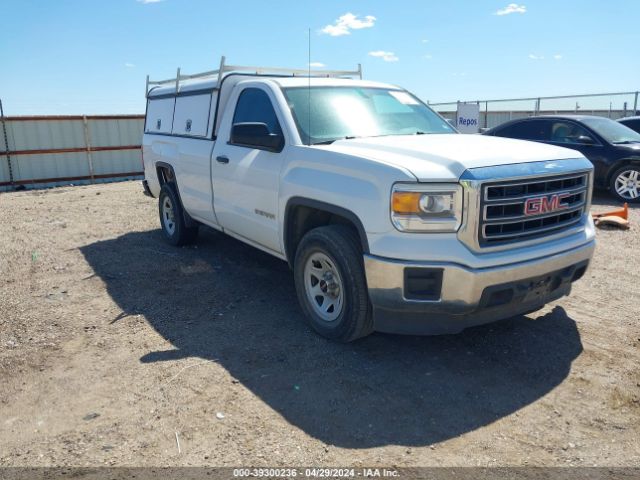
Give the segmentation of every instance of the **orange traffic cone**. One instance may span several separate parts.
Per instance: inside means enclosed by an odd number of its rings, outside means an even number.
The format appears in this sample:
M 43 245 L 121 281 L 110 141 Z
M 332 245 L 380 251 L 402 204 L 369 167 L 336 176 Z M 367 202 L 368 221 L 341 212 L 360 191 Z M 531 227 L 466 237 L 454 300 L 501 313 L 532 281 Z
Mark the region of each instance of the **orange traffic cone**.
M 622 209 L 619 209 L 606 212 L 596 213 L 592 213 L 592 217 L 595 219 L 612 216 L 619 217 L 625 220 L 628 220 L 628 204 L 625 202 Z

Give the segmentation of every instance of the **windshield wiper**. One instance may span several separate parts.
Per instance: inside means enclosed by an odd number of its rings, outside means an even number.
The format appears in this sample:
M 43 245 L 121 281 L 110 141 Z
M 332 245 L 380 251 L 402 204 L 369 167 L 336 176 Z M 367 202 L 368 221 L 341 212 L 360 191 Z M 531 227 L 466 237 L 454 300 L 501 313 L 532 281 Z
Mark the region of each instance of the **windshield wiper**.
M 313 143 L 312 145 L 328 145 L 333 143 L 339 140 L 348 140 L 362 138 L 375 138 L 389 136 L 415 135 L 424 135 L 435 134 L 435 132 L 427 132 L 418 130 L 413 133 L 397 133 L 376 135 L 358 136 L 346 136 L 335 139 L 318 142 Z
M 343 137 L 337 138 L 335 139 L 317 142 L 312 143 L 312 145 L 329 145 L 339 140 L 348 140 L 352 139 L 361 138 L 362 137 L 350 136 L 345 136 Z
M 640 140 L 624 140 L 626 141 L 612 142 L 612 143 L 617 145 L 621 144 L 625 144 L 640 143 Z

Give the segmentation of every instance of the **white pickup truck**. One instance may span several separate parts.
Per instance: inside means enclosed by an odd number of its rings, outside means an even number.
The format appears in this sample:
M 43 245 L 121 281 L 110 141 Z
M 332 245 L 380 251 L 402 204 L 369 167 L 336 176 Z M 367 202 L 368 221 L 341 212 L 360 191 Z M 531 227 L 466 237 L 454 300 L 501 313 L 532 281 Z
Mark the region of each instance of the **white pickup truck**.
M 178 246 L 195 240 L 200 224 L 212 227 L 290 263 L 299 301 L 311 326 L 324 337 L 347 342 L 376 331 L 417 334 L 455 333 L 472 326 L 533 311 L 571 292 L 571 284 L 584 275 L 594 250 L 594 225 L 589 215 L 593 175 L 593 165 L 577 151 L 526 141 L 457 133 L 445 120 L 409 92 L 396 86 L 362 80 L 360 72 L 301 71 L 225 65 L 224 57 L 218 70 L 156 82 L 147 80 L 147 109 L 143 145 L 145 193 L 159 199 L 160 224 L 168 242 Z

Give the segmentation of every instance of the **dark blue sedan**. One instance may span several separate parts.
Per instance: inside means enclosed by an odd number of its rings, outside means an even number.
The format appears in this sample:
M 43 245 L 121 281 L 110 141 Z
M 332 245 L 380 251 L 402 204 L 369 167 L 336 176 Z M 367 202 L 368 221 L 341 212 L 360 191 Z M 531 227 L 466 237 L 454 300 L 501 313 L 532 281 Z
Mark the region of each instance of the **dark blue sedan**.
M 556 115 L 554 116 L 541 116 L 512 120 L 486 131 L 485 135 L 497 136 L 542 142 L 578 150 L 594 164 L 595 170 L 594 183 L 596 187 L 606 188 L 622 202 L 640 202 L 640 134 L 622 124 L 604 117 L 581 115 Z

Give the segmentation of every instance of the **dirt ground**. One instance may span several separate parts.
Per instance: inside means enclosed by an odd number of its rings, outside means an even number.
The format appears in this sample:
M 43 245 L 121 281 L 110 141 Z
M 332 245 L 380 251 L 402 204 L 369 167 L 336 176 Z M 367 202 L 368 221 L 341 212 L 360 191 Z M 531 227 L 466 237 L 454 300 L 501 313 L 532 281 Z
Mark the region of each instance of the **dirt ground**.
M 534 314 L 468 330 L 454 336 L 410 337 L 377 334 L 349 345 L 333 344 L 317 336 L 305 325 L 295 297 L 291 273 L 284 262 L 206 228 L 195 246 L 174 249 L 164 243 L 159 232 L 156 201 L 143 196 L 139 181 L 113 184 L 0 194 L 0 466 L 193 465 L 238 466 L 485 466 L 504 465 L 569 466 L 640 466 L 640 209 L 632 209 L 630 232 L 598 230 L 598 245 L 593 265 L 571 295 Z M 604 209 L 611 200 L 600 195 L 593 209 Z

